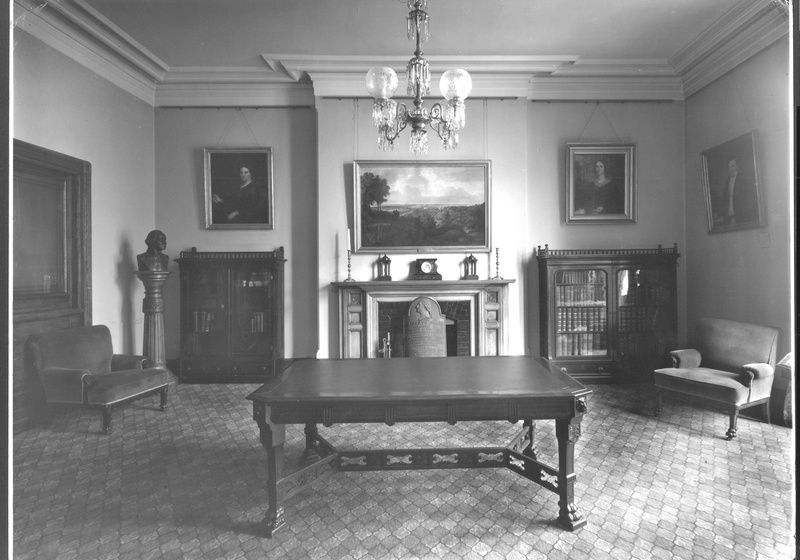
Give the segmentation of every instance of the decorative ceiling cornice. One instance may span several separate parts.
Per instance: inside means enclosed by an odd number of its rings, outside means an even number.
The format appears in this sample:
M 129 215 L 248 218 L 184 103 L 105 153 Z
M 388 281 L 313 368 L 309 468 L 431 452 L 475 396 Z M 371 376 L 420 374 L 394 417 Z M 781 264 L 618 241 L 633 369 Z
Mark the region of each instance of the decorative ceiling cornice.
M 315 97 L 367 97 L 364 81 L 365 70 L 373 66 L 391 66 L 397 71 L 404 71 L 408 56 L 371 57 L 361 56 L 262 54 L 265 67 L 170 67 L 82 0 L 14 0 L 15 25 L 112 82 L 124 90 L 154 106 L 313 106 Z M 790 14 L 786 0 L 741 0 L 722 17 L 671 59 L 582 59 L 575 55 L 537 56 L 441 56 L 428 58 L 433 73 L 452 67 L 468 68 L 473 80 L 472 98 L 525 98 L 534 100 L 642 100 L 681 101 L 789 33 Z
M 24 30 L 56 50 L 69 57 L 128 92 L 152 105 L 158 83 L 162 80 L 169 69 L 167 65 L 113 23 L 82 0 L 50 0 L 45 2 L 32 0 L 14 0 L 14 26 Z
M 729 11 L 676 54 L 670 62 L 683 79 L 686 97 L 690 96 L 789 33 L 790 29 L 790 15 L 788 2 L 783 0 L 743 0 L 734 5 Z

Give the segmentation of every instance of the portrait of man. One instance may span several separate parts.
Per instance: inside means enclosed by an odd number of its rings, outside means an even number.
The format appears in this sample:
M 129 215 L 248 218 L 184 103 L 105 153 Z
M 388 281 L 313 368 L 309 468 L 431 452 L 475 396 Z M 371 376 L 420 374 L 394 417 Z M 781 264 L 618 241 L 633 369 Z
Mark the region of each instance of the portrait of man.
M 223 149 L 205 149 L 206 229 L 273 229 L 272 173 L 271 148 L 263 148 Z
M 702 157 L 703 184 L 707 205 L 709 231 L 713 233 L 732 230 L 753 228 L 763 225 L 757 175 L 754 134 L 751 132 L 703 152 Z

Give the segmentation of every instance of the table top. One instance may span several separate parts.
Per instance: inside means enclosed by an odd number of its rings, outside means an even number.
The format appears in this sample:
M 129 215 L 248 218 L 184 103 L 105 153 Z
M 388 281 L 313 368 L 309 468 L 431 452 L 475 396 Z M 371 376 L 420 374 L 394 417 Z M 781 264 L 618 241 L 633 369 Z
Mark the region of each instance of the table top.
M 458 357 L 324 360 L 304 359 L 296 361 L 273 382 L 268 383 L 249 395 L 248 399 L 265 403 L 307 402 L 410 399 L 415 400 L 503 399 L 516 398 L 577 397 L 590 394 L 591 390 L 564 373 L 551 370 L 537 358 L 522 356 L 504 356 L 500 357 Z

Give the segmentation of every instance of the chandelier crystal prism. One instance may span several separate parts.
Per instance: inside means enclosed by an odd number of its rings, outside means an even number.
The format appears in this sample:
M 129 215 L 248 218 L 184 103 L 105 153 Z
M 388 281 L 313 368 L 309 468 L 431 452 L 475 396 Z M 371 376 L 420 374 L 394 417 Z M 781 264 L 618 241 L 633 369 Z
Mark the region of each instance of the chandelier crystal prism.
M 405 128 L 411 126 L 410 149 L 414 155 L 428 154 L 428 129 L 434 130 L 442 142 L 444 149 L 454 149 L 458 147 L 459 131 L 465 127 L 465 101 L 472 89 L 472 79 L 468 72 L 462 69 L 449 69 L 442 74 L 439 85 L 444 102 L 432 105 L 430 109 L 423 107 L 423 96 L 430 94 L 430 73 L 428 61 L 424 57 L 421 48 L 422 43 L 429 38 L 429 16 L 427 12 L 427 0 L 407 0 L 409 11 L 407 18 L 407 34 L 409 39 L 414 41 L 416 46 L 413 57 L 408 61 L 406 70 L 408 95 L 413 96 L 413 108 L 391 99 L 399 85 L 397 74 L 391 67 L 373 67 L 366 73 L 366 89 L 374 99 L 372 117 L 378 132 L 377 140 L 379 148 L 384 151 L 394 148 L 394 142 Z

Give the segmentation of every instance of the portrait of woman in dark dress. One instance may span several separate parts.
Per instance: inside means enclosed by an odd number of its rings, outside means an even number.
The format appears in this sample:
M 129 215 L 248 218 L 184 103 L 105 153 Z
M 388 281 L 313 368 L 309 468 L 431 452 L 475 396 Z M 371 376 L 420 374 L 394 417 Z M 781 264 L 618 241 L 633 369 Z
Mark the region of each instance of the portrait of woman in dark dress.
M 205 149 L 206 189 L 206 224 L 207 228 L 254 229 L 269 229 L 273 228 L 272 173 L 271 148 L 250 148 L 234 149 Z
M 239 167 L 239 177 L 240 183 L 236 189 L 223 194 L 213 194 L 212 199 L 214 206 L 214 221 L 220 223 L 257 223 L 265 220 L 268 214 L 266 190 L 265 186 L 254 181 L 251 169 L 245 165 Z
M 606 163 L 598 159 L 594 164 L 594 174 L 592 178 L 577 186 L 575 194 L 575 215 L 615 214 L 623 212 L 624 200 L 624 192 L 622 187 L 616 179 L 608 175 L 606 168 Z

